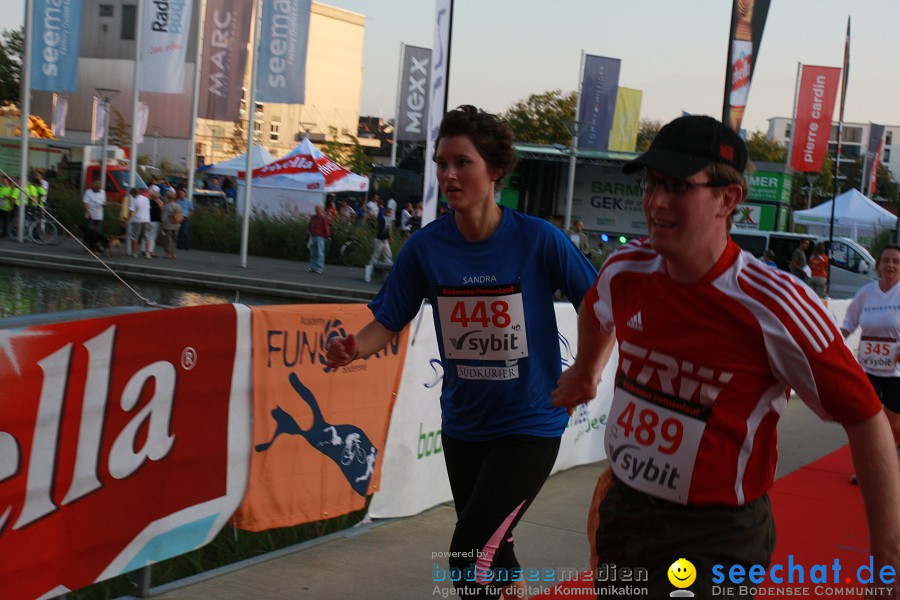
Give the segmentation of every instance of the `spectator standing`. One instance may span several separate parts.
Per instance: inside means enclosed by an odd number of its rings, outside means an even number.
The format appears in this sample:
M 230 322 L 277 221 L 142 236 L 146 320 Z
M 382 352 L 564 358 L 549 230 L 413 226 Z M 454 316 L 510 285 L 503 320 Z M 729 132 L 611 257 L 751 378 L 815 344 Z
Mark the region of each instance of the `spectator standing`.
M 793 252 L 790 265 L 790 272 L 802 281 L 807 282 L 809 276 L 808 271 L 808 262 L 807 253 L 811 243 L 809 239 L 804 239 L 798 248 Z
M 140 258 L 141 248 L 145 248 L 144 253 L 145 258 L 152 258 L 150 252 L 146 250 L 146 245 L 149 238 L 150 220 L 150 199 L 145 195 L 138 193 L 138 190 L 132 189 L 129 213 L 130 212 L 132 227 L 132 253 L 135 258 Z
M 821 242 L 816 245 L 812 256 L 810 257 L 808 266 L 810 270 L 809 284 L 819 297 L 824 299 L 827 295 L 827 284 L 829 264 L 829 259 L 826 253 L 825 244 Z
M 147 238 L 145 251 L 150 253 L 151 256 L 155 257 L 155 251 L 160 231 L 161 212 L 164 204 L 168 197 L 168 193 L 163 193 L 163 190 L 169 188 L 160 187 L 160 194 L 151 194 L 149 203 L 150 211 L 150 220 L 147 234 Z
M 401 232 L 405 240 L 411 233 L 411 225 L 410 221 L 412 217 L 413 208 L 411 203 L 407 203 L 404 207 L 401 214 L 400 225 Z
M 0 237 L 7 237 L 9 234 L 10 223 L 14 216 L 14 208 L 17 203 L 19 195 L 19 190 L 13 184 L 12 180 L 5 175 L 0 178 L 0 224 Z
M 105 191 L 101 189 L 100 179 L 95 179 L 92 183 L 91 188 L 85 191 L 83 198 L 83 202 L 85 209 L 86 223 L 86 227 L 92 231 L 99 234 L 101 232 L 104 215 L 104 207 L 106 203 L 106 196 Z M 85 237 L 86 242 L 89 239 Z
M 568 233 L 568 237 L 585 257 L 590 257 L 591 249 L 589 238 L 587 234 L 583 230 L 583 221 L 579 219 L 572 222 L 572 227 Z
M 392 251 L 390 246 L 392 229 L 393 214 L 391 209 L 386 208 L 383 213 L 377 219 L 376 232 L 373 247 L 373 251 L 368 264 L 365 269 L 365 281 L 370 282 L 374 265 L 383 259 L 389 265 L 393 265 Z
M 777 264 L 775 260 L 775 254 L 773 250 L 767 249 L 764 253 L 763 257 L 763 261 L 770 267 L 777 268 Z
M 324 269 L 325 242 L 330 236 L 330 228 L 323 207 L 317 205 L 315 208 L 315 213 L 310 219 L 307 230 L 310 238 L 309 251 L 309 263 L 308 272 L 322 274 Z
M 182 210 L 176 199 L 176 194 L 173 192 L 168 195 L 167 201 L 161 212 L 162 230 L 166 252 L 166 257 L 170 259 L 176 259 L 176 241 L 179 229 L 183 219 L 183 215 Z
M 194 205 L 191 198 L 187 194 L 185 188 L 180 188 L 177 193 L 176 201 L 181 209 L 182 219 L 177 236 L 177 249 L 190 250 L 190 226 L 191 220 L 194 215 Z

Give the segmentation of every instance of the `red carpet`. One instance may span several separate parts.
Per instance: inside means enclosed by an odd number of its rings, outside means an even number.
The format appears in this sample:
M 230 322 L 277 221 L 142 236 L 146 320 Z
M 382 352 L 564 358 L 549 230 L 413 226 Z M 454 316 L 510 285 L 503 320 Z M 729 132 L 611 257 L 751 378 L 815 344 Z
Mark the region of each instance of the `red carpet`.
M 848 482 L 853 470 L 848 445 L 840 449 L 776 481 L 770 493 L 777 527 L 777 543 L 771 566 L 759 586 L 758 598 L 779 595 L 777 588 L 794 588 L 794 595 L 804 594 L 810 597 L 828 596 L 846 598 L 859 598 L 858 568 L 869 563 L 868 536 L 860 489 Z M 587 597 L 582 590 L 590 589 L 591 583 L 572 582 L 559 585 L 560 591 L 534 597 L 545 599 Z M 838 585 L 834 583 L 836 558 L 840 566 Z M 782 584 L 774 584 L 769 577 L 770 573 L 783 579 Z M 812 582 L 812 576 L 821 581 L 823 576 L 828 578 L 825 583 Z M 773 573 L 771 568 L 782 564 L 782 569 Z M 868 577 L 868 570 L 863 568 L 862 577 Z M 743 585 L 757 586 L 746 581 Z M 803 583 L 798 580 L 802 571 Z

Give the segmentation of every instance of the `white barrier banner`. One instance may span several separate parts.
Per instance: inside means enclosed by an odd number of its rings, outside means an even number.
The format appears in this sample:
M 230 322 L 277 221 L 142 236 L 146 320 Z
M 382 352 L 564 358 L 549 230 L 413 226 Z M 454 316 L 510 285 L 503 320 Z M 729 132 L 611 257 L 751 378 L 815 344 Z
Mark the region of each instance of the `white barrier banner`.
M 389 428 L 382 469 L 381 488 L 373 497 L 369 510 L 370 518 L 392 518 L 416 514 L 452 498 L 442 451 L 441 437 L 440 393 L 443 374 L 434 328 L 432 308 L 426 304 L 410 325 L 409 345 L 403 374 Z M 574 410 L 563 435 L 560 450 L 553 472 L 605 459 L 603 441 L 606 419 L 611 402 L 615 369 L 619 355 L 615 349 L 605 370 L 595 400 Z M 556 312 L 563 370 L 573 363 L 577 343 L 577 315 L 569 303 L 556 303 Z

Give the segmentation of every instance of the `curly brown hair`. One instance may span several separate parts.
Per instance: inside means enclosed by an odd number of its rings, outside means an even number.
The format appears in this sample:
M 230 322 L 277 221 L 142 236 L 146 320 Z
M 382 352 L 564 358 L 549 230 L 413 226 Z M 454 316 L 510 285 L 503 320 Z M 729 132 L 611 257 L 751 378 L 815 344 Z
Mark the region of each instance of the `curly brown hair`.
M 513 146 L 513 134 L 508 124 L 497 116 L 470 105 L 464 105 L 448 112 L 443 117 L 435 144 L 435 155 L 441 140 L 446 137 L 465 136 L 470 139 L 489 169 L 496 172 L 500 175 L 494 185 L 497 190 L 501 189 L 504 178 L 513 171 L 517 163 L 517 154 Z

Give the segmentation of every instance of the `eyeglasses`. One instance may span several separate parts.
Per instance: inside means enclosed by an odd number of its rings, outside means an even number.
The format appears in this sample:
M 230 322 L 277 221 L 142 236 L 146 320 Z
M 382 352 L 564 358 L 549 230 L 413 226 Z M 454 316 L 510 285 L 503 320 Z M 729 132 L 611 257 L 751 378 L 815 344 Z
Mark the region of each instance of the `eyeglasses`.
M 658 187 L 662 187 L 666 192 L 677 195 L 686 193 L 689 189 L 697 187 L 713 187 L 711 188 L 725 187 L 732 184 L 729 182 L 713 182 L 709 181 L 705 182 L 694 183 L 678 179 L 666 179 L 649 176 L 644 176 L 639 183 L 642 193 L 647 194 L 653 194 Z

